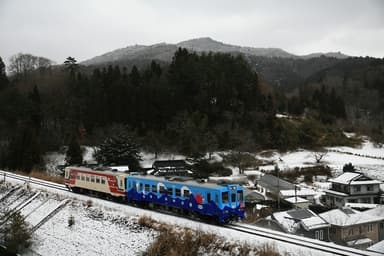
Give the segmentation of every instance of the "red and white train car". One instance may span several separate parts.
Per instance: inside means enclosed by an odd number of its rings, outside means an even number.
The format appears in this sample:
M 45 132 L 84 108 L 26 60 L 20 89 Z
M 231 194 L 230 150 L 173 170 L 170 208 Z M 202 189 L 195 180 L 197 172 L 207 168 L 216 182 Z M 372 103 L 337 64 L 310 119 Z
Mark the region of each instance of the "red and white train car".
M 122 172 L 120 172 L 110 168 L 98 169 L 94 169 L 83 167 L 70 166 L 65 168 L 65 184 L 68 188 L 74 192 L 81 193 L 91 193 L 106 197 L 112 197 L 118 199 L 124 199 L 126 190 L 126 183 L 125 185 L 126 178 L 129 174 Z

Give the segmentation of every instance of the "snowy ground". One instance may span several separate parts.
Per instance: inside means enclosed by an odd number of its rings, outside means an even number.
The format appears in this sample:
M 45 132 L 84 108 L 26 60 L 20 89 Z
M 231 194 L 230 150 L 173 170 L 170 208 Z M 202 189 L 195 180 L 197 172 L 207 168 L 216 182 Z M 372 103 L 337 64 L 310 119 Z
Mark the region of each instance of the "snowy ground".
M 265 239 L 230 230 L 164 214 L 92 198 L 93 206 L 88 208 L 85 203 L 90 197 L 79 195 L 75 195 L 70 192 L 47 190 L 21 210 L 31 224 L 36 224 L 41 220 L 65 198 L 73 200 L 57 214 L 38 229 L 35 233 L 35 242 L 33 250 L 41 255 L 137 255 L 144 251 L 154 239 L 156 232 L 137 226 L 137 220 L 139 216 L 146 215 L 156 220 L 176 226 L 189 227 L 198 230 L 215 233 L 231 241 L 250 244 L 256 246 L 271 242 Z M 351 163 L 359 170 L 373 178 L 384 181 L 384 147 L 377 148 L 367 140 L 359 148 L 341 147 L 328 148 L 322 162 L 334 169 L 334 175 L 341 173 L 343 165 Z M 315 165 L 315 153 L 307 150 L 298 150 L 293 152 L 284 153 L 272 152 L 256 154 L 257 157 L 270 164 L 261 167 L 257 170 L 251 171 L 247 174 L 260 174 L 262 170 L 272 170 L 277 164 L 282 171 L 299 167 Z M 294 255 L 325 255 L 314 251 L 280 242 L 275 244 L 277 249 L 283 254 Z M 18 192 L 2 202 L 1 207 L 15 208 L 24 200 L 27 200 L 33 193 L 25 194 Z M 63 154 L 53 153 L 45 157 L 51 160 L 48 166 L 54 169 L 55 165 L 65 163 Z M 150 167 L 155 159 L 154 154 L 142 153 L 142 167 Z M 184 159 L 183 155 L 163 154 L 156 159 Z M 92 154 L 93 148 L 85 147 L 85 161 L 92 161 Z M 326 182 L 316 182 L 315 186 L 319 187 L 319 194 L 330 185 Z M 67 226 L 70 215 L 74 217 L 75 223 L 72 227 Z M 222 161 L 221 153 L 215 153 L 212 157 L 217 161 Z M 7 191 L 0 190 L 0 199 Z M 10 180 L 14 185 L 18 181 Z M 239 171 L 233 168 L 234 174 Z M 42 189 L 36 185 L 34 189 Z
M 272 242 L 268 239 L 261 238 L 224 228 L 161 213 L 142 209 L 95 198 L 91 198 L 93 207 L 87 207 L 87 201 L 89 197 L 64 191 L 57 191 L 50 189 L 41 192 L 39 196 L 23 209 L 22 211 L 34 225 L 42 219 L 65 198 L 73 200 L 35 232 L 33 250 L 40 255 L 60 255 L 140 255 L 155 238 L 156 232 L 149 229 L 144 229 L 137 224 L 138 216 L 148 216 L 158 221 L 166 223 L 174 227 L 186 227 L 219 235 L 231 242 L 242 243 L 246 242 L 251 245 L 258 246 L 268 243 L 276 246 L 277 250 L 283 254 L 288 255 L 328 255 L 323 253 L 282 242 Z M 41 187 L 31 184 L 33 191 L 26 196 L 16 195 L 1 203 L 1 207 L 6 206 L 10 208 L 17 202 L 24 201 L 36 191 L 41 191 Z M 75 224 L 69 228 L 68 223 L 70 216 L 74 216 Z M 9 190 L 0 190 L 0 199 L 8 192 Z M 7 181 L 17 185 L 18 181 L 8 178 Z

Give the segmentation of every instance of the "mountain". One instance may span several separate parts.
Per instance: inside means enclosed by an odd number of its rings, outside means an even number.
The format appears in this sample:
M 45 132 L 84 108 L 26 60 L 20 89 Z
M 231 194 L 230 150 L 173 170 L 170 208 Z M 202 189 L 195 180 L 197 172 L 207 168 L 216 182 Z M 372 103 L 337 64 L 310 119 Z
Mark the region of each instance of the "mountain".
M 145 61 L 156 60 L 162 62 L 170 62 L 176 50 L 180 47 L 199 52 L 211 52 L 234 53 L 239 53 L 248 57 L 251 56 L 256 56 L 272 58 L 275 57 L 279 58 L 302 59 L 307 59 L 322 56 L 322 55 L 330 57 L 340 58 L 340 59 L 348 57 L 340 52 L 334 53 L 315 53 L 302 56 L 298 56 L 290 53 L 278 48 L 263 48 L 245 47 L 227 44 L 216 41 L 208 37 L 204 37 L 185 41 L 175 44 L 160 43 L 148 46 L 142 45 L 138 45 L 130 46 L 109 52 L 82 62 L 83 65 L 97 65 L 120 64 L 125 64 L 130 63 L 133 61 Z

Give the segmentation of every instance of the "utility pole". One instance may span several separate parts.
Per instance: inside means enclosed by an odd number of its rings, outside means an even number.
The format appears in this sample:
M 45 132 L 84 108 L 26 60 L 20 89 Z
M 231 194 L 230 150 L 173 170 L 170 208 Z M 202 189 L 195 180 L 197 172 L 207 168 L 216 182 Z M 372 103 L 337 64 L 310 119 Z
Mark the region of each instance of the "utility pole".
M 275 170 L 277 173 L 277 190 L 278 188 L 277 195 L 278 211 L 280 211 L 280 184 L 279 173 L 279 169 L 277 165 L 275 166 Z

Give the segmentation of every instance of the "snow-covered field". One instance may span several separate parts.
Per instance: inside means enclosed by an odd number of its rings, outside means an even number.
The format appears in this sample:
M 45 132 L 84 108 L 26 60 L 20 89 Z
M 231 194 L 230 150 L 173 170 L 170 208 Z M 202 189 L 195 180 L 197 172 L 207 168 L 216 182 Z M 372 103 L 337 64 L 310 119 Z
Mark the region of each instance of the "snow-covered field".
M 284 255 L 328 255 L 323 253 L 282 242 L 272 242 L 268 239 L 230 230 L 226 228 L 207 224 L 153 211 L 142 209 L 91 197 L 92 207 L 87 207 L 88 196 L 79 195 L 64 191 L 56 191 L 52 189 L 46 189 L 22 210 L 27 214 L 29 220 L 33 220 L 31 224 L 35 224 L 44 218 L 62 201 L 68 198 L 72 201 L 34 232 L 33 251 L 39 255 L 58 255 L 140 255 L 153 242 L 157 232 L 150 229 L 143 228 L 137 224 L 138 217 L 144 215 L 152 218 L 157 221 L 169 224 L 175 228 L 180 227 L 187 227 L 192 229 L 216 234 L 233 243 L 247 243 L 256 247 L 265 244 L 272 244 Z M 14 205 L 14 201 L 20 202 L 28 198 L 14 197 L 15 200 L 6 200 L 1 203 L 1 207 Z M 67 222 L 72 215 L 76 224 L 70 227 Z M 41 191 L 41 187 L 31 184 L 33 192 Z M 0 199 L 5 195 L 8 190 L 0 190 Z M 18 184 L 19 181 L 6 178 L 12 184 Z
M 246 243 L 258 246 L 272 241 L 235 231 L 231 231 L 226 228 L 210 225 L 157 212 L 142 209 L 98 199 L 92 198 L 92 206 L 88 207 L 86 202 L 91 198 L 86 196 L 76 195 L 69 192 L 43 188 L 32 184 L 32 192 L 23 193 L 22 190 L 16 192 L 6 200 L 1 199 L 9 190 L 0 188 L 0 206 L 12 209 L 19 206 L 38 191 L 44 190 L 20 211 L 31 225 L 37 224 L 65 199 L 72 199 L 67 205 L 35 231 L 33 251 L 41 255 L 140 255 L 153 242 L 158 232 L 141 227 L 136 223 L 139 217 L 145 215 L 158 221 L 167 223 L 175 227 L 180 226 L 217 234 L 232 242 Z M 352 163 L 357 169 L 374 178 L 384 181 L 384 147 L 376 147 L 367 140 L 359 148 L 339 147 L 328 148 L 321 162 L 331 167 L 336 175 L 342 171 L 342 167 L 348 163 Z M 261 167 L 257 170 L 251 171 L 247 174 L 261 174 L 261 170 L 272 170 L 277 164 L 282 171 L 297 167 L 312 166 L 316 164 L 315 156 L 316 152 L 305 150 L 296 150 L 298 151 L 284 153 L 272 152 L 256 154 L 256 157 L 270 164 Z M 295 255 L 325 255 L 315 251 L 281 242 L 275 242 L 275 246 L 282 254 Z M 54 169 L 55 165 L 64 163 L 63 154 L 53 153 L 45 157 L 50 160 L 48 166 Z M 145 167 L 150 167 L 155 159 L 153 154 L 144 153 L 141 165 Z M 181 155 L 163 154 L 156 159 L 184 159 Z M 92 161 L 92 148 L 86 146 L 85 155 L 85 160 Z M 329 184 L 325 182 L 316 182 L 320 194 L 322 189 L 326 189 Z M 218 161 L 222 161 L 221 153 L 215 153 L 212 157 Z M 76 223 L 70 227 L 67 222 L 72 215 Z M 13 184 L 19 184 L 17 180 L 7 179 Z M 237 170 L 232 167 L 235 175 Z

